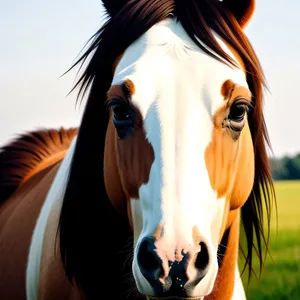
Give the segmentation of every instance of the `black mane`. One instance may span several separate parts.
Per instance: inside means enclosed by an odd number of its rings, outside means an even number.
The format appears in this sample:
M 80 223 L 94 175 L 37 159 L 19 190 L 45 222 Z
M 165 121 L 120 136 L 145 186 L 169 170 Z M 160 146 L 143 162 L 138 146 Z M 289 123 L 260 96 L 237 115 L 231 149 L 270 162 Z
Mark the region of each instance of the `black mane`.
M 263 231 L 263 204 L 267 209 L 267 218 L 270 219 L 270 206 L 273 189 L 272 180 L 265 145 L 269 142 L 262 110 L 262 94 L 264 83 L 264 76 L 259 62 L 247 38 L 243 32 L 238 21 L 222 2 L 215 0 L 143 0 L 133 0 L 131 1 L 122 1 L 115 5 L 119 1 L 104 1 L 105 6 L 110 10 L 111 16 L 101 29 L 95 34 L 88 49 L 74 66 L 90 59 L 83 73 L 75 87 L 79 87 L 79 95 L 84 95 L 89 88 L 89 93 L 79 133 L 62 208 L 59 225 L 61 258 L 68 278 L 82 288 L 88 297 L 94 299 L 103 293 L 104 289 L 116 299 L 126 298 L 124 282 L 124 258 L 128 253 L 123 248 L 129 245 L 132 251 L 132 243 L 127 242 L 133 238 L 127 220 L 122 219 L 112 206 L 106 194 L 103 176 L 103 156 L 108 117 L 104 104 L 106 100 L 106 94 L 112 82 L 114 62 L 128 47 L 155 24 L 171 16 L 178 20 L 195 43 L 208 54 L 230 65 L 234 64 L 231 58 L 223 51 L 212 34 L 212 29 L 236 51 L 245 64 L 248 84 L 253 96 L 253 104 L 255 108 L 249 118 L 255 154 L 255 180 L 253 190 L 248 200 L 242 209 L 242 219 L 247 238 L 246 263 L 249 267 L 249 277 L 252 269 L 252 253 L 254 245 L 262 266 L 263 260 L 263 243 L 267 244 L 268 238 Z M 212 50 L 209 51 L 203 44 Z M 104 277 L 105 281 L 99 282 Z

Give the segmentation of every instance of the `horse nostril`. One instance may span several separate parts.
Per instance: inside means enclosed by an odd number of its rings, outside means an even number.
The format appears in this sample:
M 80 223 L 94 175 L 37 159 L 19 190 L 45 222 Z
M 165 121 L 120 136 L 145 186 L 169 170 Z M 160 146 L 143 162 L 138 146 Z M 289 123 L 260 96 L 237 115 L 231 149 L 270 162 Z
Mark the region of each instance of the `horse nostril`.
M 195 267 L 198 271 L 203 272 L 207 266 L 209 262 L 209 256 L 208 249 L 205 243 L 201 242 L 200 241 L 201 250 L 202 251 L 198 252 L 195 262 Z
M 156 248 L 154 244 L 156 240 L 152 237 L 147 237 L 142 240 L 142 241 L 140 245 L 137 257 L 138 263 L 141 271 L 144 276 L 149 280 L 156 280 L 162 277 L 163 277 L 164 273 L 162 265 L 162 261 L 160 257 L 157 255 Z

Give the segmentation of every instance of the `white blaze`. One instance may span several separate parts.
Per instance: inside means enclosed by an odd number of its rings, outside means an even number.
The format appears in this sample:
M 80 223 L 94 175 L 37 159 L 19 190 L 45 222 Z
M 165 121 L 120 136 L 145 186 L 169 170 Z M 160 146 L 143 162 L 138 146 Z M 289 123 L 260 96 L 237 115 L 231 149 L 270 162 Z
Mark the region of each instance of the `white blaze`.
M 163 240 L 166 251 L 174 252 L 177 247 L 185 248 L 193 243 L 192 230 L 195 226 L 208 244 L 209 250 L 213 252 L 210 271 L 195 290 L 195 294 L 205 294 L 211 289 L 217 272 L 217 236 L 215 232 L 219 232 L 225 200 L 217 198 L 215 191 L 211 187 L 205 162 L 204 153 L 210 141 L 213 127 L 212 117 L 216 111 L 224 102 L 220 89 L 225 80 L 230 79 L 240 85 L 247 86 L 244 73 L 240 70 L 231 68 L 207 55 L 195 45 L 185 32 L 180 24 L 172 20 L 167 20 L 155 26 L 136 42 L 127 49 L 119 63 L 116 70 L 113 84 L 117 84 L 127 79 L 131 79 L 135 86 L 135 92 L 132 99 L 133 103 L 139 108 L 144 119 L 144 126 L 146 135 L 154 150 L 155 158 L 150 173 L 149 182 L 139 188 L 139 200 L 131 200 L 136 245 L 144 237 L 153 235 L 159 223 L 163 225 Z M 144 293 L 151 294 L 151 288 L 143 277 L 134 258 L 133 271 L 139 289 Z M 222 43 L 224 50 L 230 54 L 226 46 Z M 214 228 L 214 235 L 211 230 L 212 224 Z

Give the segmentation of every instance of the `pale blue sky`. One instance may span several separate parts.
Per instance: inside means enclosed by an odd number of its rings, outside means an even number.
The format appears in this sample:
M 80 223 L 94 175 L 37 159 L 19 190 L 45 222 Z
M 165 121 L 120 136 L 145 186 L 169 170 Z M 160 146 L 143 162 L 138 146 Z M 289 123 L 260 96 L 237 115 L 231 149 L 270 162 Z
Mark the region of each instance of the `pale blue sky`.
M 42 126 L 51 127 L 78 125 L 80 118 L 80 111 L 75 109 L 75 93 L 66 97 L 75 79 L 76 72 L 72 72 L 61 78 L 60 76 L 75 60 L 85 42 L 99 27 L 103 19 L 103 13 L 100 0 L 54 0 L 50 1 L 32 0 L 23 1 L 19 0 L 10 0 L 1 4 L 0 17 L 0 144 L 4 143 L 18 133 Z M 258 0 L 256 14 L 247 29 L 248 36 L 263 66 L 271 94 L 266 93 L 265 102 L 265 109 L 266 119 L 275 155 L 280 156 L 286 153 L 291 154 L 300 151 L 300 98 L 298 90 L 300 86 L 300 17 L 300 0 L 294 0 L 284 1 L 280 0 Z

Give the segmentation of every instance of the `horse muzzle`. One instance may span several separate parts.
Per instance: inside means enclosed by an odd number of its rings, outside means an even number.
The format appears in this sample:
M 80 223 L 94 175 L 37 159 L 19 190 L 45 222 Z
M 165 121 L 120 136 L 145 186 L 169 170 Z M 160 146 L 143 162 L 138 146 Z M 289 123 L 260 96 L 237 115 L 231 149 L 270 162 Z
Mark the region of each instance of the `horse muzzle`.
M 172 296 L 164 297 L 160 297 L 146 296 L 147 300 L 201 300 L 204 298 L 202 297 L 176 297 Z

